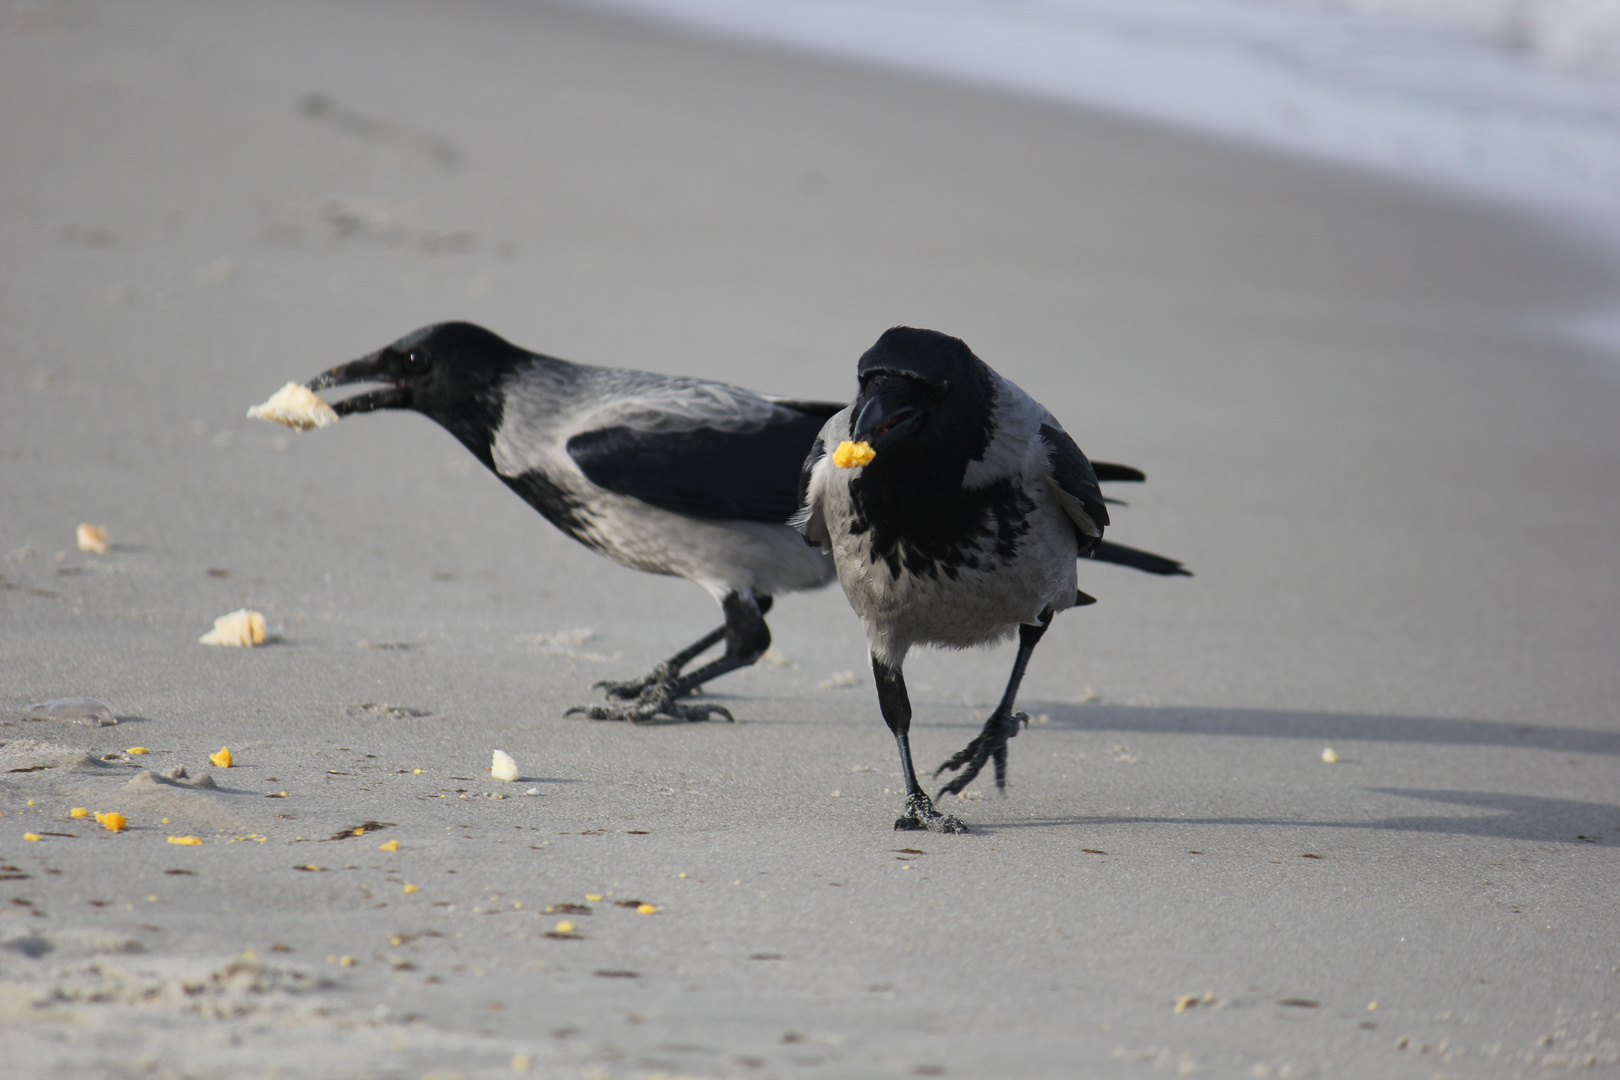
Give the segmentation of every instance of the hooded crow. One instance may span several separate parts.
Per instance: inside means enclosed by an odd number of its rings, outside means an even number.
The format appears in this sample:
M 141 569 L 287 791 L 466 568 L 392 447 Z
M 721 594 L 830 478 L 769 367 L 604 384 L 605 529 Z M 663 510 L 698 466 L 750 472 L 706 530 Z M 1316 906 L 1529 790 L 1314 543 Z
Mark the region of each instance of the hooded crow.
M 903 661 L 913 644 L 966 648 L 1018 636 L 1019 647 L 1002 700 L 973 741 L 934 772 L 962 769 L 938 794 L 959 793 L 993 760 L 997 786 L 1004 790 L 1007 746 L 1028 716 L 1013 710 L 1016 694 L 1034 648 L 1057 612 L 1095 601 L 1077 588 L 1076 558 L 1091 555 L 1160 574 L 1187 574 L 1178 562 L 1102 541 L 1109 518 L 1097 471 L 1054 417 L 1029 395 L 986 365 L 960 340 L 935 331 L 898 327 L 887 331 L 858 361 L 859 393 L 850 406 L 827 420 L 802 468 L 796 524 L 807 540 L 832 554 L 840 582 L 867 635 L 881 712 L 898 744 L 907 791 L 906 808 L 894 828 L 966 832 L 961 820 L 938 811 L 918 782 L 909 749 L 910 704 L 902 673 Z M 1115 466 L 1103 466 L 1110 479 L 1136 479 Z
M 779 593 L 822 587 L 835 576 L 830 558 L 807 547 L 786 521 L 795 510 L 797 473 L 818 429 L 842 404 L 782 400 L 718 382 L 575 364 L 521 349 L 482 327 L 458 321 L 424 327 L 359 360 L 331 369 L 307 384 L 312 391 L 356 383 L 387 384 L 332 404 L 340 416 L 385 409 L 413 409 L 438 422 L 549 522 L 588 547 L 630 568 L 690 579 L 721 605 L 725 623 L 637 680 L 597 684 L 619 702 L 571 709 L 597 719 L 645 721 L 657 716 L 693 721 L 731 715 L 720 706 L 676 702 L 706 681 L 759 660 L 772 640 L 764 618 Z M 686 665 L 723 640 L 723 656 L 683 675 Z

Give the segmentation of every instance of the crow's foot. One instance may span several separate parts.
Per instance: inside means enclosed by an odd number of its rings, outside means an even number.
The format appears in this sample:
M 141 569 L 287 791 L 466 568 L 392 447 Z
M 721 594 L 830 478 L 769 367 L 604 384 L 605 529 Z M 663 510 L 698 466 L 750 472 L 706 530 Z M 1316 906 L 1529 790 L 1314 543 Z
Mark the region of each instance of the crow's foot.
M 638 724 L 652 723 L 661 717 L 677 721 L 702 722 L 717 716 L 734 723 L 732 715 L 724 708 L 717 705 L 695 704 L 677 704 L 666 688 L 656 685 L 644 689 L 634 701 L 622 703 L 594 704 L 570 708 L 565 715 L 580 714 L 594 720 L 615 720 Z
M 960 793 L 977 777 L 986 763 L 993 761 L 997 789 L 1005 790 L 1007 740 L 1016 735 L 1020 727 L 1029 723 L 1027 713 L 1018 712 L 1009 716 L 993 715 L 986 723 L 982 731 L 962 750 L 938 767 L 933 774 L 936 778 L 945 771 L 964 770 L 940 790 L 938 797 Z
M 593 688 L 603 690 L 607 697 L 619 700 L 637 700 L 648 690 L 660 684 L 671 681 L 679 675 L 679 671 L 666 662 L 657 666 L 647 675 L 636 679 L 620 681 L 610 680 L 602 680 L 593 684 Z
M 956 817 L 942 814 L 936 810 L 928 796 L 921 791 L 908 796 L 904 813 L 894 824 L 895 831 L 927 830 L 942 833 L 969 833 L 967 826 Z

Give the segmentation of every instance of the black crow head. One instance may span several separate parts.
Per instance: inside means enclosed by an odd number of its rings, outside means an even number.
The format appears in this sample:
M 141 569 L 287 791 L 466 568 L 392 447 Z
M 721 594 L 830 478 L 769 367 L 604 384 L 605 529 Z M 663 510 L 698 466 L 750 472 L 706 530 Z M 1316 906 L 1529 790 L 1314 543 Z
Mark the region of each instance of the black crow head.
M 941 462 L 980 459 L 990 442 L 990 405 L 993 392 L 989 370 L 961 340 L 932 330 L 897 327 L 887 331 L 861 358 L 857 368 L 860 390 L 852 406 L 855 416 L 853 439 L 868 442 L 881 460 L 887 452 L 906 451 L 906 456 L 925 455 Z
M 333 403 L 333 409 L 341 416 L 386 409 L 410 409 L 424 413 L 455 429 L 452 420 L 465 414 L 485 411 L 487 401 L 497 396 L 501 378 L 530 355 L 482 327 L 466 322 L 447 322 L 424 327 L 363 358 L 331 369 L 306 384 L 313 391 L 359 383 L 385 383 L 385 388 L 358 394 Z

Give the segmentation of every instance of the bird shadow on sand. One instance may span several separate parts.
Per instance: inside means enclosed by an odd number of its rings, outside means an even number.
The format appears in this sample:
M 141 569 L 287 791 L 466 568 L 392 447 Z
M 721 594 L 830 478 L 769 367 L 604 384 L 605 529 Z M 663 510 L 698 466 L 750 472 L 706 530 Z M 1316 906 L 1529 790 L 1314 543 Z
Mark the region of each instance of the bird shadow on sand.
M 1299 739 L 1329 743 L 1379 742 L 1412 744 L 1489 746 L 1571 753 L 1620 755 L 1620 732 L 1483 720 L 1191 707 L 1162 708 L 1110 705 L 1045 704 L 1031 702 L 1023 706 L 1031 713 L 1045 714 L 1049 726 L 1077 730 L 1138 733 Z
M 1148 824 L 1186 826 L 1250 826 L 1309 830 L 1344 829 L 1408 832 L 1620 848 L 1620 806 L 1572 800 L 1494 792 L 1382 788 L 1364 788 L 1368 793 L 1427 801 L 1491 811 L 1471 816 L 1406 815 L 1352 820 L 1310 820 L 1275 817 L 1163 817 L 1147 815 L 1103 815 L 1001 822 L 975 830 L 990 833 L 1010 829 Z
M 1148 708 L 1129 706 L 1030 703 L 1029 711 L 1046 714 L 1045 727 L 1115 733 L 1220 736 L 1304 740 L 1346 748 L 1359 741 L 1425 745 L 1501 747 L 1571 754 L 1620 755 L 1620 733 L 1483 720 L 1205 708 Z M 1105 815 L 999 822 L 983 831 L 1062 826 L 1090 827 L 1138 824 L 1283 827 L 1295 829 L 1355 829 L 1480 837 L 1620 848 L 1620 806 L 1561 798 L 1488 791 L 1365 787 L 1367 793 L 1482 810 L 1468 815 L 1404 814 L 1355 820 L 1310 819 L 1281 817 Z

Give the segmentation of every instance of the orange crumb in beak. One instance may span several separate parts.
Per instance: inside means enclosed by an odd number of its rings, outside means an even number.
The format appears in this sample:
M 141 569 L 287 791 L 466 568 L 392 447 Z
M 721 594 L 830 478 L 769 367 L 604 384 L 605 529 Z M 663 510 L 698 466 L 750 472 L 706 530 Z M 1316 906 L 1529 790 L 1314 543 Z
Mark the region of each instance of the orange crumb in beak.
M 875 458 L 875 452 L 866 441 L 854 442 L 845 439 L 834 451 L 833 462 L 838 468 L 848 468 L 867 465 Z

